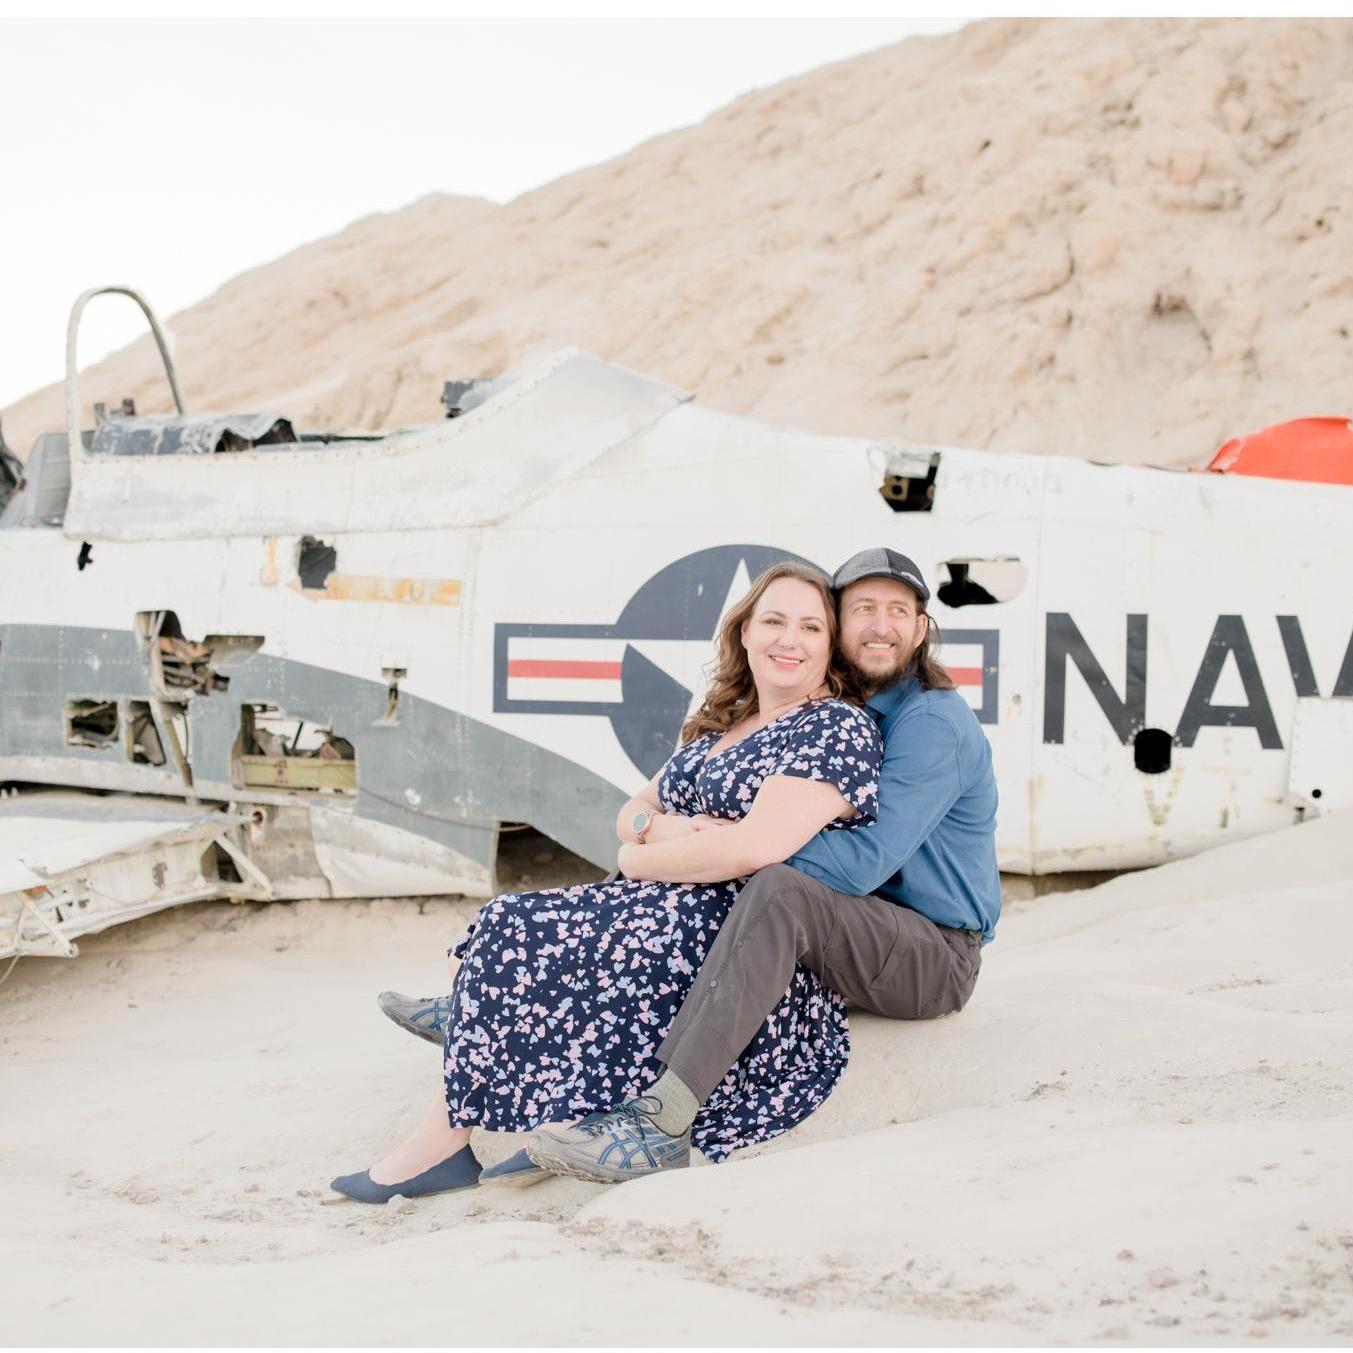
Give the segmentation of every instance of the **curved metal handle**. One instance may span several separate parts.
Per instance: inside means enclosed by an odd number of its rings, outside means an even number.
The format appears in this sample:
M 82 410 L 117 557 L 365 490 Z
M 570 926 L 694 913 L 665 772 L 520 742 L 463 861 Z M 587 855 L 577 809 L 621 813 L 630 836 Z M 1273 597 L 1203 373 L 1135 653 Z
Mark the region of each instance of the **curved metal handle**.
M 169 383 L 177 412 L 183 414 L 185 409 L 166 335 L 151 305 L 139 292 L 128 286 L 112 285 L 87 290 L 77 298 L 72 308 L 67 327 L 65 388 L 69 455 L 73 461 L 83 456 L 84 449 L 79 426 L 80 410 L 77 355 L 78 331 L 83 311 L 90 300 L 103 294 L 121 294 L 129 297 L 140 307 L 149 324 L 159 350 Z

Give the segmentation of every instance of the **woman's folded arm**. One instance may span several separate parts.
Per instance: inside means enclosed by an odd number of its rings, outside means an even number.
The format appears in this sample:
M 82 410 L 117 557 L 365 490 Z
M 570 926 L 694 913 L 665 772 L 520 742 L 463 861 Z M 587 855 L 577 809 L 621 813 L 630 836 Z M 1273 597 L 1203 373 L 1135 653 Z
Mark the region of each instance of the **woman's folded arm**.
M 677 839 L 622 845 L 618 861 L 621 872 L 628 878 L 661 882 L 720 882 L 749 875 L 766 865 L 782 862 L 813 838 L 829 821 L 853 815 L 854 810 L 833 783 L 777 774 L 764 780 L 746 816 L 721 829 L 694 832 Z
M 616 834 L 621 843 L 634 842 L 636 838 L 633 829 L 633 821 L 639 812 L 647 811 L 657 816 L 663 813 L 658 790 L 658 782 L 661 775 L 661 770 L 636 794 L 626 801 L 618 813 L 616 821 Z
M 652 818 L 645 833 L 645 842 L 654 843 L 684 838 L 696 830 L 691 818 L 683 814 L 666 811 L 661 804 L 658 787 L 663 772 L 659 771 L 646 786 L 624 804 L 617 816 L 616 831 L 620 843 L 636 843 L 634 820 L 641 811 L 652 813 Z

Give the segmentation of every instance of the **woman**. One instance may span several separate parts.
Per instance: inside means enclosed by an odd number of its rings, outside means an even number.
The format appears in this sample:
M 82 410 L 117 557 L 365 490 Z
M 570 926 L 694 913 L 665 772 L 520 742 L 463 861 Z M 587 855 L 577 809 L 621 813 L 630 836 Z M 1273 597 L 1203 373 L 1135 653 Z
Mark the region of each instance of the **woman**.
M 444 1084 L 412 1136 L 367 1171 L 333 1180 L 332 1188 L 371 1203 L 470 1186 L 480 1169 L 468 1145 L 472 1127 L 519 1132 L 608 1109 L 640 1091 L 652 1061 L 746 875 L 791 855 L 824 827 L 847 829 L 874 818 L 882 741 L 871 718 L 844 699 L 845 675 L 835 656 L 835 607 L 828 581 L 811 567 L 784 562 L 764 572 L 720 626 L 716 674 L 703 704 L 682 730 L 682 745 L 652 781 L 622 809 L 617 819 L 622 877 L 613 882 L 501 896 L 486 904 L 452 953 L 459 960 L 445 1042 Z M 711 1161 L 787 1130 L 823 1103 L 844 1068 L 849 1048 L 843 1002 L 801 967 L 780 1004 L 702 1109 L 693 1126 L 692 1141 Z

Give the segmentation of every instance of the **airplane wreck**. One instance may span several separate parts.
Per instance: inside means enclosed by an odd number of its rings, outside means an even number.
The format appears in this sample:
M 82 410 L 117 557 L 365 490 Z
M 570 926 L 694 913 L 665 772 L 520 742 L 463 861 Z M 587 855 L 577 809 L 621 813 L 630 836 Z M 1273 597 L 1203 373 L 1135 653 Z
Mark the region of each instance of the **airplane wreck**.
M 918 559 L 932 581 L 944 661 L 991 738 L 1001 797 L 997 848 L 1002 869 L 1030 873 L 1146 866 L 1353 804 L 1353 615 L 1336 579 L 1353 520 L 1353 436 L 1345 419 L 1306 420 L 1228 445 L 1206 473 L 799 433 L 701 407 L 687 392 L 571 349 L 494 380 L 446 382 L 443 418 L 378 436 L 306 429 L 282 412 L 186 413 L 163 333 L 147 303 L 143 307 L 164 357 L 176 414 L 141 416 L 128 400 L 83 422 L 75 348 L 84 295 L 72 314 L 67 356 L 67 427 L 41 435 L 26 460 L 0 450 L 0 955 L 74 955 L 78 935 L 188 901 L 494 894 L 498 832 L 528 823 L 605 869 L 615 860 L 611 824 L 620 804 L 665 760 L 702 689 L 720 615 L 764 566 L 791 555 L 830 568 L 865 544 L 890 544 Z

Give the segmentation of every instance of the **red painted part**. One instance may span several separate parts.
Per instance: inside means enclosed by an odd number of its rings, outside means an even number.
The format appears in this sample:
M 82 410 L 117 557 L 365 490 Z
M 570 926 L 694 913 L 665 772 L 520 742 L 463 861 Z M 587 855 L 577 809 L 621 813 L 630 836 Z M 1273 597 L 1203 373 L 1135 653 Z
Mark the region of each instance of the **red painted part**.
M 622 664 L 617 662 L 573 660 L 511 659 L 508 664 L 508 677 L 621 680 Z
M 956 685 L 982 685 L 983 674 L 981 667 L 951 667 L 946 669 L 950 677 Z
M 1353 485 L 1353 426 L 1348 418 L 1327 417 L 1296 420 L 1272 426 L 1255 433 L 1229 441 L 1217 452 L 1207 468 L 1213 472 L 1312 482 Z

